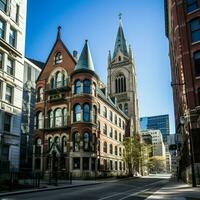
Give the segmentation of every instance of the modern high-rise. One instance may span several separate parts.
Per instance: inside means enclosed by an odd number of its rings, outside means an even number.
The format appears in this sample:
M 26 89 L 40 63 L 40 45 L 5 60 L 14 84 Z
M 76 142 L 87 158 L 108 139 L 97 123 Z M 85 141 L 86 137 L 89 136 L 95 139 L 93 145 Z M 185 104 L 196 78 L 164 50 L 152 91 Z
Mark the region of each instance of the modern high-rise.
M 27 0 L 1 0 L 0 3 L 0 173 L 6 171 L 10 169 L 15 170 L 19 169 L 20 142 L 21 124 L 22 102 L 23 86 L 24 64 L 25 34 L 26 26 L 26 16 Z
M 161 134 L 162 132 L 163 140 L 163 141 L 166 145 L 167 143 L 167 139 L 169 135 L 170 132 L 169 127 L 169 115 L 160 115 L 156 116 L 144 117 L 140 118 L 140 126 L 141 130 L 153 129 L 154 130 L 160 130 Z
M 182 138 L 177 142 L 178 144 L 179 168 L 178 173 L 182 178 L 184 180 L 188 182 L 192 180 L 194 186 L 195 184 L 195 180 L 200 180 L 197 176 L 199 176 L 200 160 L 200 150 L 199 146 L 200 142 L 200 80 L 200 0 L 165 0 L 165 15 L 166 35 L 169 41 L 169 53 L 171 65 L 171 74 L 172 80 L 171 84 L 173 91 L 175 118 L 175 125 L 177 137 L 175 138 Z

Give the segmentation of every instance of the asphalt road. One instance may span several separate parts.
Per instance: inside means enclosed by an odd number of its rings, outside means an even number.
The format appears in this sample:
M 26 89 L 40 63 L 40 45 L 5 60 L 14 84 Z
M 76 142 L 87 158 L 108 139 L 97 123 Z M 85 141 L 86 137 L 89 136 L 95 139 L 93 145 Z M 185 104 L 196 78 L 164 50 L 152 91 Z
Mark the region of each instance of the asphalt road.
M 36 200 L 143 200 L 147 198 L 147 197 L 155 192 L 160 188 L 166 184 L 168 180 L 168 176 L 159 176 L 153 175 L 155 176 L 151 176 L 143 178 L 138 178 L 118 181 L 116 182 L 108 182 L 100 184 L 73 188 L 62 189 L 50 191 L 36 192 L 31 193 L 12 196 L 4 197 L 0 198 L 2 200 L 29 200 L 27 199 Z

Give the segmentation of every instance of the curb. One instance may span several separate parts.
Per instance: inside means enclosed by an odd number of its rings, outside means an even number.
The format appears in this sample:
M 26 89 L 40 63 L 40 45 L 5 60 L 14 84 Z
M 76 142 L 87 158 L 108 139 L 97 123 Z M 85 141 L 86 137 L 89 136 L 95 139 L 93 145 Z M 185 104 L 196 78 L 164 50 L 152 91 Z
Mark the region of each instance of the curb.
M 85 184 L 73 185 L 63 186 L 48 188 L 35 189 L 27 190 L 19 191 L 11 192 L 3 193 L 1 194 L 0 192 L 0 197 L 10 196 L 14 195 L 18 195 L 30 193 L 37 192 L 50 191 L 62 189 L 72 188 L 85 186 L 94 185 L 101 184 L 105 182 L 100 183 L 102 182 L 98 182 L 96 183 L 91 183 Z
M 0 197 L 2 197 L 16 195 L 31 193 L 36 192 L 51 191 L 55 190 L 71 188 L 87 186 L 92 185 L 94 185 L 106 183 L 118 182 L 131 179 L 136 179 L 141 177 L 129 177 L 127 178 L 111 180 L 109 181 L 110 180 L 105 180 L 105 179 L 101 181 L 100 179 L 100 181 L 95 183 L 91 183 L 75 185 L 60 186 L 56 187 L 57 186 L 50 188 L 44 188 L 34 189 L 26 190 L 16 191 L 12 192 L 0 193 Z

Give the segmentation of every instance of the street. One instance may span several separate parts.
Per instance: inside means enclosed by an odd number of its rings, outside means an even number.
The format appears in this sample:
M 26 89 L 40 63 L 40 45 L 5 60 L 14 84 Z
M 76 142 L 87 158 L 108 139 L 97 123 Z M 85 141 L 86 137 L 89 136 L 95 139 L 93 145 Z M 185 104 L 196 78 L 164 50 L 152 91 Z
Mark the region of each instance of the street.
M 62 189 L 50 191 L 37 192 L 18 195 L 5 197 L 2 197 L 1 200 L 22 200 L 29 199 L 34 200 L 38 199 L 45 200 L 80 200 L 78 199 L 85 200 L 93 199 L 96 200 L 124 200 L 122 199 L 131 200 L 129 199 L 140 200 L 145 199 L 151 195 L 167 183 L 169 176 L 167 175 L 151 175 L 151 176 L 140 178 L 136 178 L 117 181 L 112 181 L 100 184 L 94 185 L 86 186 L 71 188 Z

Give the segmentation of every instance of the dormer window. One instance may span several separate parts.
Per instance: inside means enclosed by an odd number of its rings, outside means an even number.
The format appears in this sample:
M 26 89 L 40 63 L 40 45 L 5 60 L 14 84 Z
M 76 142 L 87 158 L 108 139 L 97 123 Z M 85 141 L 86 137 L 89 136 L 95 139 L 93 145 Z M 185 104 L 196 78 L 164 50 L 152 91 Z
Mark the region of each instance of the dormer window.
M 119 56 L 118 59 L 118 61 L 121 61 L 121 56 Z
M 55 64 L 58 64 L 62 62 L 62 56 L 61 52 L 58 52 L 55 56 Z

